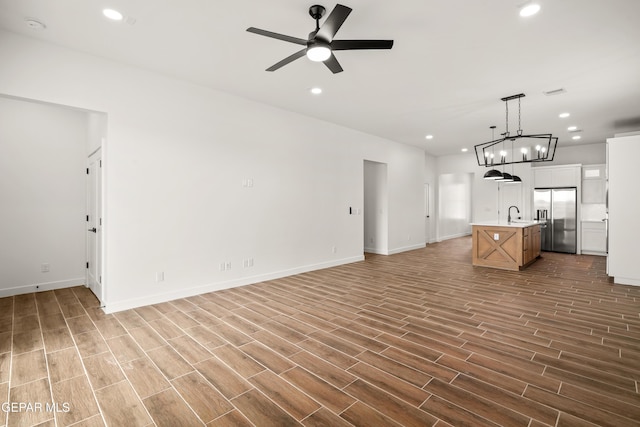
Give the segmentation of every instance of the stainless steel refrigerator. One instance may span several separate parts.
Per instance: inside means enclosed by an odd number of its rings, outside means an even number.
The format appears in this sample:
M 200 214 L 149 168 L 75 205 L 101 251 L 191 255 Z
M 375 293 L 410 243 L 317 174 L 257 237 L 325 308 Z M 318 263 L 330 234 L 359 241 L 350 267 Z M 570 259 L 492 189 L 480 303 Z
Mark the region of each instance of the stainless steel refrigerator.
M 541 251 L 548 251 L 570 253 L 576 253 L 577 243 L 577 190 L 574 186 L 567 188 L 536 188 L 534 191 L 534 216 L 537 220 L 542 221 L 541 236 Z

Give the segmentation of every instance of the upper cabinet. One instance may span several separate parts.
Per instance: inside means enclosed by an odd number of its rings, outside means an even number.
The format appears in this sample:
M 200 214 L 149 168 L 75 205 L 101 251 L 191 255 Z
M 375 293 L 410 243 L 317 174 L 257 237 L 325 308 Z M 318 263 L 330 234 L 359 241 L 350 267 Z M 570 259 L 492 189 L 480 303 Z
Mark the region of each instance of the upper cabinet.
M 534 175 L 534 184 L 535 188 L 573 187 L 579 187 L 581 176 L 581 165 L 565 165 L 563 166 L 556 166 L 536 167 L 532 168 Z
M 603 165 L 586 165 L 582 167 L 582 203 L 602 204 L 606 203 L 606 165 L 602 164 Z

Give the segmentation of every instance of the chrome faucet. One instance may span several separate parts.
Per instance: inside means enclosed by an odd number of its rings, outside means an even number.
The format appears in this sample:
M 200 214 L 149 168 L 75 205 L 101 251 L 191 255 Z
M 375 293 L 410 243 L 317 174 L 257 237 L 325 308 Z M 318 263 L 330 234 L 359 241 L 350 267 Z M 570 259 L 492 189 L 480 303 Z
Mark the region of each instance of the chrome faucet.
M 518 207 L 514 205 L 513 205 L 509 207 L 508 212 L 508 223 L 511 223 L 511 218 L 512 220 L 511 213 L 511 208 L 515 208 L 518 214 L 520 213 Z

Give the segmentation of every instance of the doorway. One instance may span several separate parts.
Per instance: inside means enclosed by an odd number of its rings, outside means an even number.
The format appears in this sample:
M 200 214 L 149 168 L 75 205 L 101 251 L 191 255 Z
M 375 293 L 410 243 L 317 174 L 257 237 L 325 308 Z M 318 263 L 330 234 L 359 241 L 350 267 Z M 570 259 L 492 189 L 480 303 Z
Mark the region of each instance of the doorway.
M 365 160 L 364 167 L 364 252 L 379 254 L 388 255 L 388 194 L 387 171 L 387 164 L 378 162 Z

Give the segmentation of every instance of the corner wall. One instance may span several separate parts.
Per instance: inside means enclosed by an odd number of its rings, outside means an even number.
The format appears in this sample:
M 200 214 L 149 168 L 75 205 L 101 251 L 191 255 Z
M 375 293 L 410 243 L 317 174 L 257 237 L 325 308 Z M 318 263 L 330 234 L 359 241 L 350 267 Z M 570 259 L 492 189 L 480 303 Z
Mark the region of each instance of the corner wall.
M 2 152 L 0 161 L 0 297 L 11 295 L 78 285 L 85 283 L 85 182 L 87 115 L 82 112 L 55 106 L 0 97 L 0 137 Z
M 114 311 L 335 265 L 363 260 L 363 215 L 348 215 L 348 207 L 363 208 L 363 159 L 388 163 L 390 253 L 424 246 L 423 195 L 424 155 L 422 150 L 219 92 L 5 32 L 0 32 L 0 93 L 108 113 L 108 137 L 103 147 L 105 267 L 103 273 L 107 311 Z

